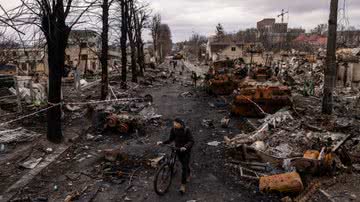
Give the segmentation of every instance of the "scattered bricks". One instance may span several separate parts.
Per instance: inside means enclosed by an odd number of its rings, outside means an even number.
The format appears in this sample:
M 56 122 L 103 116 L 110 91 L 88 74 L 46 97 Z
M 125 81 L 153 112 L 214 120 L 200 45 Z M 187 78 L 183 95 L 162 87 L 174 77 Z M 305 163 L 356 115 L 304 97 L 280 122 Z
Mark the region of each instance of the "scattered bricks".
M 307 150 L 304 154 L 304 155 L 303 157 L 307 159 L 318 159 L 318 158 L 320 154 L 320 152 L 315 150 Z
M 300 193 L 304 188 L 302 181 L 299 174 L 296 172 L 290 172 L 292 173 L 287 173 L 276 175 L 261 177 L 260 176 L 259 188 L 261 192 L 266 193 L 272 192 L 289 193 Z

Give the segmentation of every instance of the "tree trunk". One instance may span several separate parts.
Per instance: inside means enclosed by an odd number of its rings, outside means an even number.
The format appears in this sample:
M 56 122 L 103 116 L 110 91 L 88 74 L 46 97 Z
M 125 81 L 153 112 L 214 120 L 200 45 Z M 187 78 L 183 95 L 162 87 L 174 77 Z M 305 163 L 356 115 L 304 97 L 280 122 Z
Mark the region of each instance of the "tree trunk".
M 65 63 L 65 51 L 67 44 L 68 36 L 70 31 L 68 27 L 63 24 L 59 23 L 57 29 L 53 29 L 52 36 L 50 39 L 49 35 L 47 38 L 48 44 L 48 55 L 49 77 L 49 93 L 48 97 L 49 107 L 61 103 L 61 81 L 63 74 Z M 54 143 L 62 143 L 63 137 L 61 126 L 61 105 L 56 105 L 58 106 L 52 108 L 47 111 L 47 136 L 48 140 Z M 51 40 L 52 38 L 57 40 Z
M 144 55 L 142 35 L 142 31 L 144 22 L 143 13 L 140 12 L 140 14 L 135 14 L 133 20 L 134 20 L 135 30 L 136 45 L 137 53 L 137 62 L 139 66 L 139 72 L 138 72 L 140 76 L 144 76 L 144 65 L 145 67 L 144 60 Z
M 139 74 L 142 76 L 144 76 L 144 68 L 145 70 L 144 66 L 145 66 L 144 62 L 145 58 L 144 60 L 144 55 L 143 44 L 141 39 L 139 40 L 138 38 L 137 43 L 137 50 L 138 58 L 139 70 L 140 68 Z
M 109 84 L 108 75 L 108 34 L 109 26 L 108 22 L 109 14 L 109 9 L 108 0 L 103 0 L 103 6 L 102 4 L 103 13 L 102 18 L 103 28 L 101 37 L 102 39 L 102 48 L 100 62 L 101 60 L 102 70 L 102 74 L 101 93 L 101 100 L 105 100 L 108 95 L 108 88 Z
M 153 46 L 154 52 L 153 55 L 154 53 L 155 62 L 157 62 L 157 41 L 154 37 L 153 42 Z
M 137 81 L 137 72 L 136 55 L 136 48 L 135 43 L 133 39 L 130 39 L 131 53 L 131 64 L 132 78 L 132 82 L 133 82 L 137 83 L 138 79 Z M 129 39 L 131 35 L 132 37 L 132 34 L 130 34 L 131 30 L 130 32 L 129 30 Z
M 331 0 L 330 15 L 329 24 L 328 37 L 327 50 L 327 54 L 325 72 L 324 91 L 323 95 L 322 112 L 325 114 L 332 114 L 333 108 L 333 91 L 336 85 L 336 74 L 337 70 L 336 59 L 336 49 L 337 27 L 338 5 L 338 0 Z
M 48 56 L 49 74 L 49 94 L 48 98 L 49 106 L 50 108 L 53 104 L 57 104 L 61 102 L 61 83 L 62 73 L 64 66 L 64 62 L 61 58 L 62 51 L 57 49 L 52 49 L 49 44 Z M 60 105 L 52 108 L 47 111 L 47 136 L 48 140 L 55 143 L 59 143 L 62 141 L 63 137 L 61 126 L 61 109 Z
M 132 82 L 137 82 L 137 73 L 136 56 L 136 52 L 135 35 L 135 22 L 134 18 L 135 14 L 134 2 L 133 0 L 129 0 L 128 9 L 129 9 L 127 14 L 128 16 L 128 37 L 130 42 L 131 54 L 131 64 L 132 78 Z
M 126 0 L 122 0 L 121 3 L 122 20 L 121 21 L 121 45 L 122 63 L 122 74 L 121 76 L 122 82 L 126 82 L 127 78 L 127 45 L 126 47 L 127 39 L 127 34 L 128 30 L 127 28 L 127 24 L 128 16 L 127 18 L 128 12 L 128 8 Z

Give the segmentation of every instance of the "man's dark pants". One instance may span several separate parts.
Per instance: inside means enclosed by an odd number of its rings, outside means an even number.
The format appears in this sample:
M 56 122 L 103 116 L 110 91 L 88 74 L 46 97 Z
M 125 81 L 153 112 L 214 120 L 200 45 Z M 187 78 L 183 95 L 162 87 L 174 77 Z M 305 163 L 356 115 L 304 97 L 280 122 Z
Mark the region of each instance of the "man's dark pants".
M 188 151 L 184 151 L 186 152 L 178 152 L 177 154 L 178 158 L 182 165 L 182 175 L 181 182 L 182 184 L 186 184 L 187 180 L 187 178 L 190 174 L 190 168 L 189 163 L 190 165 L 190 159 L 191 153 Z

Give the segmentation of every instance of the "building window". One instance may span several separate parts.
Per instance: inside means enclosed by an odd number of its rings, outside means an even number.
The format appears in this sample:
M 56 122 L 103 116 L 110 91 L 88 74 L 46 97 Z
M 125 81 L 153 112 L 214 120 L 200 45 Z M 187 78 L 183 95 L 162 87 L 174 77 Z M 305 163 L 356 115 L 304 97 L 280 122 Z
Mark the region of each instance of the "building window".
M 232 47 L 231 49 L 233 52 L 236 51 L 236 47 Z

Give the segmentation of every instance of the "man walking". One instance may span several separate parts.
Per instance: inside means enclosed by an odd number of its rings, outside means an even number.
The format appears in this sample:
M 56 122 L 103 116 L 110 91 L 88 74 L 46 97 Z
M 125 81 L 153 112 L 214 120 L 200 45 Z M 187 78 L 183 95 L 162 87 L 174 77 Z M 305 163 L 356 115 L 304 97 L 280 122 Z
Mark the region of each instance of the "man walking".
M 194 140 L 189 128 L 186 128 L 185 124 L 183 120 L 176 118 L 173 123 L 173 127 L 171 130 L 169 139 L 166 141 L 156 143 L 159 145 L 165 144 L 169 144 L 173 142 L 175 142 L 175 146 L 180 149 L 177 153 L 178 158 L 182 165 L 182 175 L 181 182 L 180 193 L 184 194 L 186 191 L 186 183 L 190 181 L 190 165 L 189 167 L 190 162 L 191 150 L 194 143 Z

